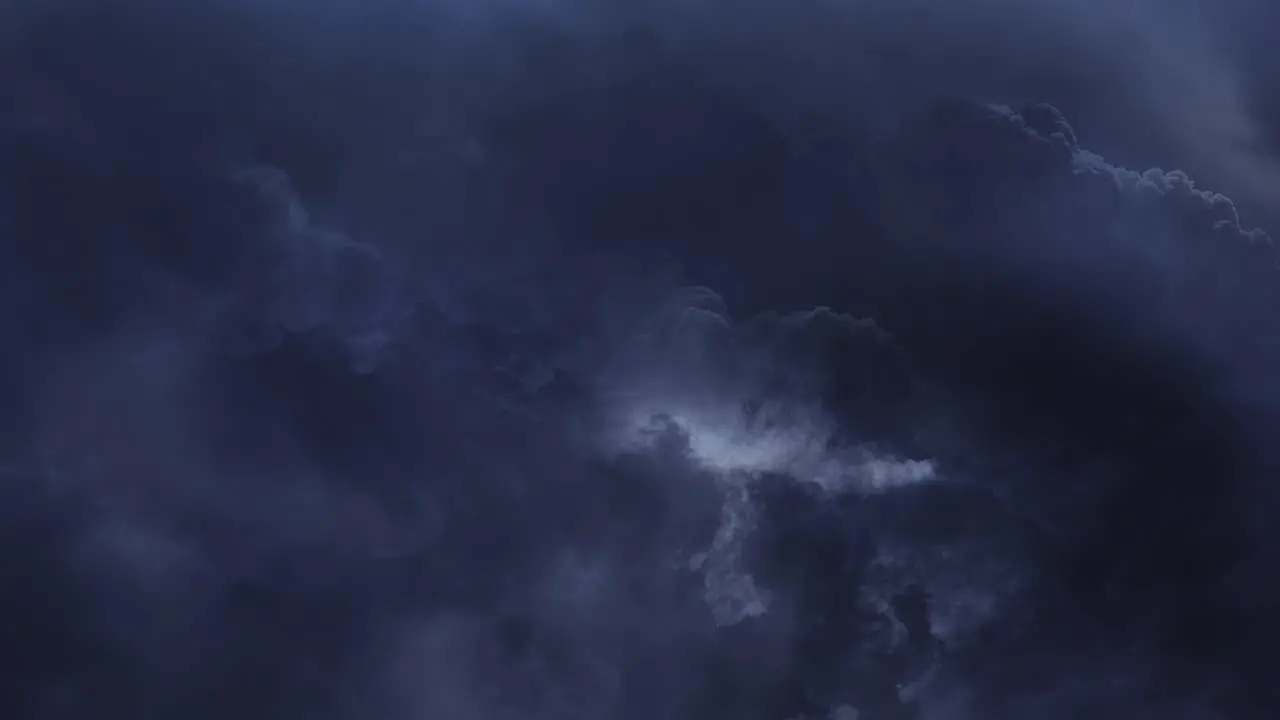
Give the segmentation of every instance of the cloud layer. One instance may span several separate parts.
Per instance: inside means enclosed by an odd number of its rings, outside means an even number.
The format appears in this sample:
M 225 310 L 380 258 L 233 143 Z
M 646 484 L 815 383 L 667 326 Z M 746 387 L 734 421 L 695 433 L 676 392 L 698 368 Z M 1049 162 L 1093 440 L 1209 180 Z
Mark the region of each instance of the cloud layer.
M 861 718 L 1274 717 L 1275 566 L 1276 266 L 1271 239 L 1247 219 L 1264 218 L 1273 181 L 1250 66 L 1223 44 L 1238 11 L 1143 3 L 807 3 L 792 10 L 705 2 L 620 7 L 588 3 L 191 5 L 166 10 L 119 2 L 19 4 L 2 12 L 0 163 L 0 452 L 0 613 L 13 632 L 0 647 L 0 713 L 7 717 L 376 718 Z

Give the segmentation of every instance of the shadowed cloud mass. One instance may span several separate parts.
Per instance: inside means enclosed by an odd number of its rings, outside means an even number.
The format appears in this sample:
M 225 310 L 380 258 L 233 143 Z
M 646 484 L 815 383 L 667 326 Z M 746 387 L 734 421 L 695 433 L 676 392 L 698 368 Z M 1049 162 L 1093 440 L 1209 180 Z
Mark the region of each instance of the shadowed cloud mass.
M 1279 59 L 1252 28 L 1265 8 L 1247 3 L 1009 2 L 596 3 L 592 2 L 156 3 L 16 2 L 0 11 L 0 124 L 0 610 L 0 714 L 14 718 L 706 719 L 1269 718 L 1276 715 L 1277 489 L 1277 267 L 1273 243 L 1276 119 L 1267 94 Z

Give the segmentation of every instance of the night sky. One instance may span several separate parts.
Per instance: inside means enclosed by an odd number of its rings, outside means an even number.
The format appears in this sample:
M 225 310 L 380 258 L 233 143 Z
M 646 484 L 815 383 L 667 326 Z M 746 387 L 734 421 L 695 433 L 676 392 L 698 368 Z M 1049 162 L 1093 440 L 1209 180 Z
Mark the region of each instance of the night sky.
M 0 16 L 0 719 L 48 720 L 1275 720 L 1280 706 L 1280 270 L 1269 231 L 1280 231 L 1280 5 L 1262 0 L 86 0 L 7 0 Z

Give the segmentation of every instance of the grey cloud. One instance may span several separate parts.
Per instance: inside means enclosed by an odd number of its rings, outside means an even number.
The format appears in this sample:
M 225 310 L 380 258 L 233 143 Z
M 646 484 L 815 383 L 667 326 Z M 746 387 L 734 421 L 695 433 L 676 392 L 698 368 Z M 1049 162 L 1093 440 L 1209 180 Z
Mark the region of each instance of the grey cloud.
M 405 283 L 395 275 L 395 262 L 376 247 L 320 227 L 303 205 L 287 175 L 273 167 L 251 167 L 236 173 L 235 179 L 263 195 L 269 213 L 261 243 L 248 262 L 255 266 L 239 291 L 242 297 L 219 299 L 218 304 L 231 306 L 222 312 L 263 312 L 261 326 L 250 332 L 278 340 L 285 333 L 302 333 L 317 330 L 334 333 L 351 354 L 352 362 L 366 372 L 375 369 L 381 352 L 400 331 L 413 299 L 406 296 Z
M 15 551 L 3 569 L 25 669 L 2 689 L 8 715 L 64 717 L 91 706 L 100 716 L 373 717 L 786 717 L 851 704 L 865 717 L 901 708 L 895 684 L 930 677 L 921 712 L 960 712 L 943 701 L 965 695 L 971 714 L 1158 712 L 1157 689 L 1243 717 L 1265 705 L 1257 658 L 1271 630 L 1249 625 L 1236 601 L 1261 607 L 1266 574 L 1240 547 L 1268 547 L 1268 525 L 1241 521 L 1271 498 L 1242 454 L 1231 400 L 1271 382 L 1274 266 L 1267 240 L 1228 199 L 1192 184 L 1192 173 L 1124 170 L 1127 131 L 1161 136 L 1176 165 L 1240 140 L 1237 97 L 1203 136 L 1188 137 L 1202 107 L 1166 103 L 1185 64 L 1209 60 L 1195 97 L 1217 98 L 1212 78 L 1231 76 L 1207 41 L 1171 58 L 1183 17 L 1150 17 L 1147 4 L 814 5 L 787 11 L 760 3 L 727 17 L 719 4 L 621 8 L 557 3 L 512 16 L 451 4 L 452 17 L 276 3 L 269 13 L 191 8 L 81 19 L 73 2 L 14 36 L 24 83 L 5 87 L 4 229 L 6 501 L 1 532 Z M 594 444 L 633 403 L 650 435 L 622 452 Z M 833 492 L 803 480 L 850 470 L 865 492 Z M 1102 79 L 1104 93 L 1023 106 Z M 900 599 L 915 584 L 935 596 L 923 611 Z M 1244 188 L 1249 172 L 1226 164 L 1220 184 Z M 768 603 L 741 604 L 745 577 Z M 1248 581 L 1223 589 L 1223 566 Z M 943 93 L 980 100 L 934 105 Z

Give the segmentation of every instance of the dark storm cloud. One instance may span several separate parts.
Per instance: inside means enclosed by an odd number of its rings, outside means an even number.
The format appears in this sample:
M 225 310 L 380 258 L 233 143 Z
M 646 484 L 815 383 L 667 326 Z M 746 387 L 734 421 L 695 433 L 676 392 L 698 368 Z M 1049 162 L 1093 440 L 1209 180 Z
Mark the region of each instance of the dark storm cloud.
M 903 110 L 944 93 L 991 102 L 1057 102 L 1076 121 L 1092 149 L 1134 166 L 1170 163 L 1234 194 L 1252 206 L 1273 211 L 1277 174 L 1267 107 L 1275 53 L 1264 39 L 1241 42 L 1268 26 L 1257 7 L 1242 2 L 1089 2 L 981 0 L 959 3 L 926 0 L 807 3 L 800 7 L 750 3 L 726 18 L 715 2 L 665 4 L 647 16 L 656 25 L 676 26 L 673 32 L 716 57 L 710 61 L 742 86 L 772 93 L 774 113 L 794 112 L 798 107 L 894 118 Z M 792 102 L 779 101 L 779 90 Z
M 1189 163 L 1258 205 L 1269 165 L 1253 154 L 1252 76 L 1218 45 L 1237 16 L 1197 25 L 1192 5 L 921 2 L 722 7 L 717 2 L 626 7 L 573 3 L 201 6 L 164 9 L 68 2 L 6 10 L 1 153 L 4 504 L 6 644 L 0 708 L 10 717 L 778 718 L 857 707 L 864 717 L 922 717 L 1271 716 L 1266 649 L 1276 630 L 1249 615 L 1277 596 L 1264 575 L 1277 543 L 1266 521 L 1274 355 L 1275 265 L 1269 241 L 1228 198 L 1145 163 Z

